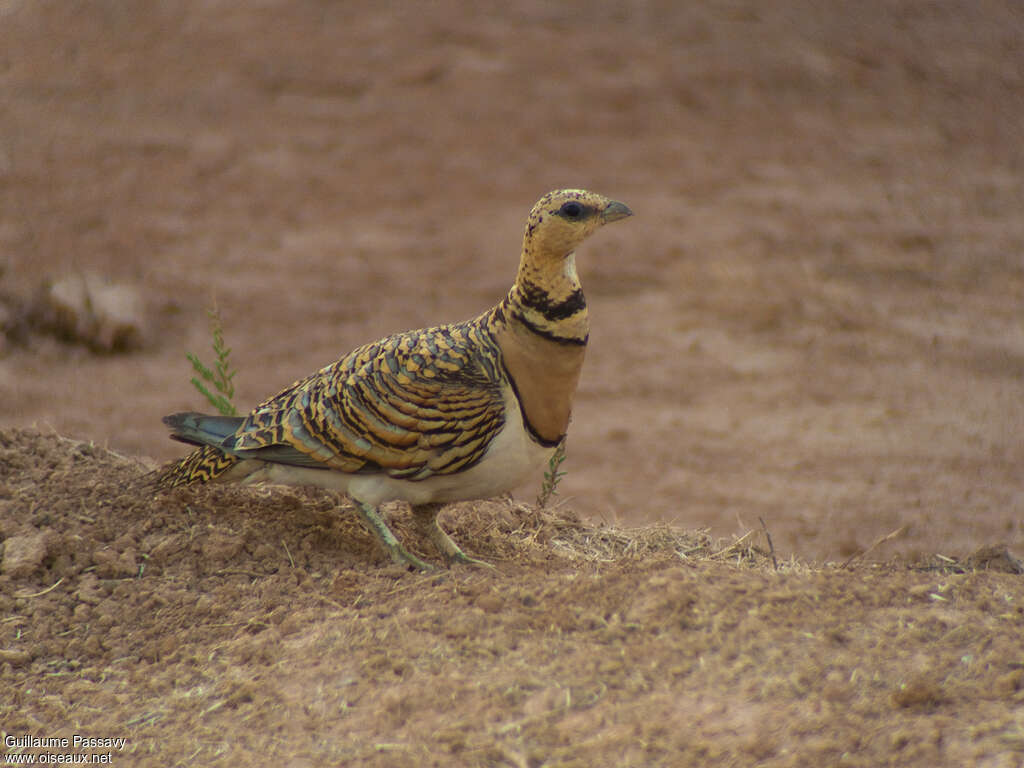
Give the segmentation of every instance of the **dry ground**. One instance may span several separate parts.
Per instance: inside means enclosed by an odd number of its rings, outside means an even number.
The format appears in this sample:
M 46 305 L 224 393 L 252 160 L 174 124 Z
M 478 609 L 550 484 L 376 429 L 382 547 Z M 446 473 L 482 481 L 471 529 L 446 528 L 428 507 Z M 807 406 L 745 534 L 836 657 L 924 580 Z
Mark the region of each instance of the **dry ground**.
M 1019 765 L 1024 759 L 1022 585 L 1013 567 L 1024 550 L 1024 19 L 1019 2 L 667 2 L 355 4 L 309 0 L 232 4 L 206 0 L 0 0 L 0 538 L 2 731 L 50 736 L 77 731 L 130 738 L 120 764 L 369 764 Z M 183 352 L 209 347 L 204 309 L 216 298 L 239 371 L 239 402 L 246 406 L 382 333 L 472 316 L 505 294 L 514 272 L 523 220 L 534 199 L 556 186 L 585 186 L 625 201 L 638 215 L 588 242 L 578 261 L 594 324 L 556 513 L 495 501 L 449 512 L 448 526 L 473 553 L 495 561 L 499 570 L 408 577 L 385 567 L 359 528 L 315 493 L 213 489 L 154 497 L 134 484 L 143 466 L 181 454 L 159 423 L 165 412 L 199 407 Z M 42 287 L 74 279 L 111 295 L 131 334 L 39 311 Z
M 388 566 L 353 514 L 338 514 L 326 495 L 289 490 L 191 489 L 153 495 L 137 462 L 90 445 L 28 431 L 0 432 L 0 535 L 6 537 L 0 597 L 3 731 L 14 735 L 124 737 L 128 746 L 113 752 L 113 764 L 143 766 L 194 765 L 513 765 L 1018 766 L 1024 757 L 1024 581 L 1014 560 L 987 555 L 965 563 L 937 559 L 911 568 L 889 564 L 812 567 L 788 560 L 775 567 L 755 536 L 730 545 L 662 526 L 626 530 L 588 525 L 570 515 L 497 501 L 463 505 L 447 514 L 448 527 L 497 570 L 471 568 L 414 576 Z M 394 525 L 409 538 L 400 509 Z

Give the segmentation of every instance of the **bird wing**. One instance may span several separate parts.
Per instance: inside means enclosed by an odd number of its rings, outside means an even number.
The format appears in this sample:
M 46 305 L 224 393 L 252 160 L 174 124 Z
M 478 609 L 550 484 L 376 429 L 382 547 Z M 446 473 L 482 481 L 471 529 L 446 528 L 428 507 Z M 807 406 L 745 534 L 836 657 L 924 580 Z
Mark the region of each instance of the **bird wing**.
M 345 358 L 300 381 L 257 407 L 221 446 L 237 457 L 348 472 L 384 472 L 393 477 L 421 480 L 436 474 L 452 474 L 477 462 L 505 422 L 503 382 L 493 341 L 479 325 L 473 322 L 400 334 L 357 349 Z

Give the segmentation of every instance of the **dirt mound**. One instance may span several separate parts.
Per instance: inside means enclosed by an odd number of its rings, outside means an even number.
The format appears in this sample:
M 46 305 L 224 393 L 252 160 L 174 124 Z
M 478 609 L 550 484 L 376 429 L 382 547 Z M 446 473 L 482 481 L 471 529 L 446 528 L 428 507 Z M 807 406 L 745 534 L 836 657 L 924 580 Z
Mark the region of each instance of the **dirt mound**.
M 121 765 L 948 765 L 1015 766 L 1024 762 L 1021 557 L 1024 553 L 1024 216 L 1024 18 L 1017 0 L 834 3 L 758 0 L 382 4 L 293 1 L 0 0 L 0 727 L 24 757 L 49 749 L 32 738 L 123 737 L 127 743 L 93 745 Z M 149 466 L 101 448 L 168 461 L 182 452 L 160 423 L 166 413 L 200 408 L 185 353 L 209 354 L 208 306 L 220 306 L 243 409 L 361 344 L 396 331 L 475 316 L 509 290 L 528 206 L 549 188 L 584 186 L 628 202 L 636 218 L 590 242 L 578 261 L 593 323 L 556 511 L 497 500 L 450 509 L 444 524 L 468 550 L 498 567 L 418 576 L 395 572 L 348 512 L 326 495 L 293 490 L 200 489 L 155 495 L 141 482 Z M 397 507 L 388 512 L 404 538 L 431 558 Z
M 0 614 L 0 705 L 10 753 L 61 754 L 29 740 L 84 737 L 127 740 L 63 753 L 111 754 L 113 764 L 292 765 L 827 765 L 1017 765 L 1024 757 L 1024 661 L 1018 640 L 1024 628 L 1024 583 L 1020 576 L 939 561 L 915 570 L 895 564 L 814 567 L 791 560 L 773 564 L 762 532 L 728 543 L 666 527 L 620 529 L 588 525 L 572 515 L 499 500 L 459 505 L 447 512 L 446 524 L 471 553 L 497 565 L 416 575 L 389 566 L 366 532 L 326 494 L 288 489 L 198 488 L 155 494 L 146 485 L 147 465 L 89 444 L 29 431 L 0 431 Z M 402 509 L 393 509 L 393 523 L 414 547 L 430 554 L 404 525 Z

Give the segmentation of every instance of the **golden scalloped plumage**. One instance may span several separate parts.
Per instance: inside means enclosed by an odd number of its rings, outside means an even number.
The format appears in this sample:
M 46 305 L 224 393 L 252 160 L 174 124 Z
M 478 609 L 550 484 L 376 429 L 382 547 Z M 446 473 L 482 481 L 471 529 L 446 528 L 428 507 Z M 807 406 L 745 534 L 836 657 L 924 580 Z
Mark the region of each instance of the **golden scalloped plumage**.
M 495 495 L 510 490 L 545 462 L 566 431 L 589 331 L 587 308 L 575 269 L 574 249 L 599 226 L 632 214 L 625 205 L 583 190 L 559 190 L 544 196 L 529 214 L 517 279 L 504 301 L 472 320 L 393 335 L 364 346 L 261 403 L 247 417 L 231 418 L 181 412 L 165 419 L 175 438 L 201 447 L 164 470 L 157 481 L 163 487 L 208 481 L 265 482 L 315 485 L 347 492 L 357 503 L 364 520 L 396 561 L 422 569 L 429 566 L 406 550 L 389 531 L 375 508 L 386 500 L 407 500 L 446 559 L 472 562 L 435 523 L 441 502 Z

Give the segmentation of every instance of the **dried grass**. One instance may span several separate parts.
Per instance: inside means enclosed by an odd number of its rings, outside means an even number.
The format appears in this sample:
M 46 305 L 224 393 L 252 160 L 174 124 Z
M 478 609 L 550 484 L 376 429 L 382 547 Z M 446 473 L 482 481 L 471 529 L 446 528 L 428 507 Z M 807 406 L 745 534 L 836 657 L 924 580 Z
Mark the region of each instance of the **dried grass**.
M 477 542 L 484 557 L 487 548 L 496 549 L 504 558 L 530 560 L 553 555 L 578 563 L 612 563 L 649 558 L 653 555 L 670 553 L 684 563 L 696 563 L 702 561 L 732 562 L 739 565 L 776 567 L 769 537 L 766 530 L 751 531 L 731 539 L 714 539 L 706 529 L 689 530 L 665 523 L 655 523 L 643 526 L 622 526 L 588 522 L 563 506 L 545 508 L 504 500 L 456 504 L 446 516 L 447 527 L 467 542 Z

